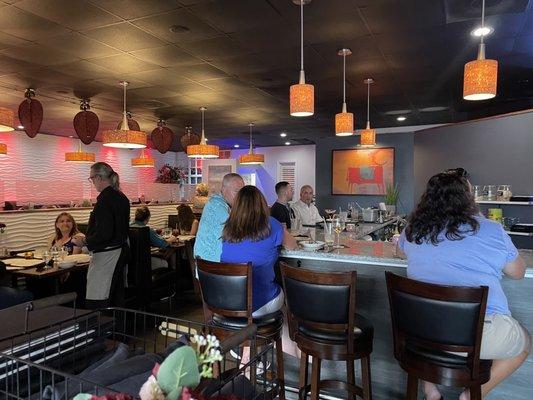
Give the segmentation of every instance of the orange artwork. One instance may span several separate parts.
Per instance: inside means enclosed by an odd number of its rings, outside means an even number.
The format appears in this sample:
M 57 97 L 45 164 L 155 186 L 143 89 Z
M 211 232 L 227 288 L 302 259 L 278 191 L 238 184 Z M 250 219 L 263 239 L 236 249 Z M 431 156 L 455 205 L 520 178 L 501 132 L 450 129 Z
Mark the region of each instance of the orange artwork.
M 394 148 L 376 148 L 374 149 L 363 149 L 333 150 L 332 159 L 332 194 L 337 195 L 385 195 L 385 186 L 393 184 L 394 164 Z

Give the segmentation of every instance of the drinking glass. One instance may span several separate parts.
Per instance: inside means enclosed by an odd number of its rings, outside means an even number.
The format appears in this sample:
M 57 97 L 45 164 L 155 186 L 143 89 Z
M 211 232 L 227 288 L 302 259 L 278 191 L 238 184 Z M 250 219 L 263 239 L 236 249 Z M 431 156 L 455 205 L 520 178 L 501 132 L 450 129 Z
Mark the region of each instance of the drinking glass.
M 165 228 L 163 232 L 163 236 L 166 238 L 169 238 L 172 234 L 172 229 L 167 227 L 168 228 Z
M 345 226 L 345 221 L 344 221 L 340 219 L 334 219 L 332 223 L 334 232 L 336 233 L 337 237 L 337 243 L 333 248 L 339 249 L 343 247 L 340 244 L 340 233 L 344 230 Z
M 333 224 L 332 222 L 326 222 L 324 228 L 324 240 L 327 246 L 332 246 L 334 243 Z
M 59 259 L 63 261 L 68 254 L 68 248 L 66 246 L 62 246 L 64 247 L 61 247 L 58 253 L 58 255 Z
M 59 247 L 57 246 L 52 246 L 50 251 L 52 259 L 55 261 L 56 261 L 59 253 Z
M 42 252 L 42 258 L 45 263 L 45 268 L 50 268 L 49 263 L 52 259 L 52 255 L 50 251 L 46 250 Z

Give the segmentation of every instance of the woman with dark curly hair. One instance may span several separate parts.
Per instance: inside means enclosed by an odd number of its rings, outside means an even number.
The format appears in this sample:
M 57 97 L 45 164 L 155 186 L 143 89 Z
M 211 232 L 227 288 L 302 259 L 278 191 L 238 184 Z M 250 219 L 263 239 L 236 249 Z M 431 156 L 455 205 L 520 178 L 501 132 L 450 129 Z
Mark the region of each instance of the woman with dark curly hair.
M 531 347 L 531 340 L 529 334 L 522 325 L 511 316 L 506 297 L 500 282 L 502 273 L 513 279 L 522 279 L 525 274 L 525 263 L 508 235 L 500 224 L 486 219 L 480 214 L 470 190 L 470 185 L 463 169 L 454 169 L 431 177 L 418 205 L 408 219 L 409 223 L 399 239 L 398 248 L 406 255 L 408 262 L 407 273 L 410 278 L 436 284 L 460 286 L 488 286 L 489 289 L 481 349 L 481 358 L 493 360 L 490 380 L 482 386 L 482 393 L 485 397 L 493 388 L 516 370 L 526 359 Z M 424 381 L 424 391 L 427 400 L 436 400 L 441 398 L 437 385 Z M 459 400 L 468 400 L 471 396 L 466 388 L 461 395 Z

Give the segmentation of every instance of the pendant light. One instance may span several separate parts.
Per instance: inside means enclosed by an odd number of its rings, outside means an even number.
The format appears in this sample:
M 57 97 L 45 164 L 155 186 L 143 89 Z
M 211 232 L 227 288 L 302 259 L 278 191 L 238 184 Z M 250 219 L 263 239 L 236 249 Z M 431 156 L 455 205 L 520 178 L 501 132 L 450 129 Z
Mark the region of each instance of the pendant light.
M 293 0 L 294 4 L 300 4 L 301 16 L 301 65 L 299 79 L 299 83 L 290 86 L 290 116 L 302 117 L 314 115 L 314 86 L 310 84 L 305 84 L 305 77 L 303 55 L 303 8 L 304 4 L 308 4 L 311 0 Z
M 336 136 L 349 136 L 353 135 L 354 125 L 354 117 L 353 113 L 348 113 L 346 103 L 346 72 L 345 74 L 346 66 L 346 56 L 350 56 L 353 52 L 349 49 L 346 48 L 339 50 L 338 55 L 343 57 L 343 97 L 342 112 L 335 115 L 335 132 Z
M 108 147 L 123 148 L 146 148 L 147 136 L 144 131 L 130 130 L 128 122 L 126 107 L 126 89 L 129 83 L 130 82 L 122 81 L 120 83 L 123 87 L 123 102 L 124 106 L 122 123 L 120 129 L 112 130 L 107 130 L 103 132 L 103 145 Z
M 65 162 L 78 163 L 94 163 L 95 161 L 95 153 L 86 152 L 82 151 L 81 141 L 82 140 L 78 141 L 78 147 L 76 151 L 74 152 L 66 152 L 65 155 Z
M 154 159 L 150 157 L 150 154 L 146 155 L 145 150 L 146 149 L 142 149 L 141 152 L 140 157 L 131 159 L 131 166 L 137 168 L 151 168 L 155 166 L 155 161 Z
M 250 145 L 249 152 L 240 156 L 239 159 L 239 163 L 242 165 L 259 165 L 264 163 L 264 155 L 260 154 L 254 153 L 253 148 L 253 143 L 252 132 L 254 123 L 250 123 L 249 126 L 250 135 L 249 133 L 250 141 Z
M 7 145 L 3 143 L 0 143 L 0 157 L 3 157 L 7 155 Z
M 13 131 L 14 129 L 14 113 L 11 109 L 0 107 L 0 132 L 6 132 Z
M 370 85 L 374 83 L 374 81 L 372 78 L 368 78 L 363 81 L 367 86 L 367 120 L 366 129 L 360 130 L 360 145 L 368 147 L 375 146 L 376 144 L 376 130 L 370 128 L 369 107 L 370 109 Z
M 204 114 L 207 108 L 203 107 L 200 107 L 202 117 L 201 118 L 202 129 L 201 134 L 201 139 L 199 144 L 188 145 L 186 150 L 188 158 L 219 158 L 219 147 L 215 145 L 208 145 L 205 137 L 204 126 Z
M 464 67 L 464 74 L 463 97 L 466 100 L 476 101 L 490 99 L 495 97 L 497 92 L 498 60 L 485 59 L 485 44 L 483 40 L 483 33 L 480 37 L 480 43 L 476 60 L 466 63 Z M 481 28 L 484 29 L 485 0 L 483 0 L 482 5 Z

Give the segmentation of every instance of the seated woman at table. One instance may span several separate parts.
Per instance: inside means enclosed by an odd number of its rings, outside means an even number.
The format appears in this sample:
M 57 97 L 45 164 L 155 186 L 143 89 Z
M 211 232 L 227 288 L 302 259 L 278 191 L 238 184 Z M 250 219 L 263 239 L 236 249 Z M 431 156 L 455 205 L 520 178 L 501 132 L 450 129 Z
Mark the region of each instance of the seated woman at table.
M 511 316 L 507 299 L 500 282 L 502 273 L 512 279 L 522 279 L 525 274 L 525 263 L 501 224 L 488 220 L 480 214 L 471 192 L 465 171 L 457 169 L 444 172 L 431 177 L 418 205 L 409 218 L 409 222 L 399 239 L 398 248 L 408 257 L 407 275 L 413 279 L 436 284 L 462 286 L 475 286 L 484 285 L 489 287 L 487 305 L 480 354 L 480 358 L 493 360 L 490 380 L 481 386 L 483 398 L 497 385 L 514 372 L 526 359 L 531 347 L 531 340 L 529 334 L 523 326 Z M 436 384 L 424 382 L 425 398 L 429 400 L 441 399 Z M 460 396 L 460 400 L 470 400 L 470 393 L 466 388 Z
M 177 207 L 178 215 L 178 227 L 180 235 L 190 235 L 195 236 L 197 232 L 198 228 L 199 221 L 195 217 L 192 211 L 191 207 L 185 204 L 181 204 Z
M 156 233 L 156 232 L 153 228 L 149 227 L 150 243 L 151 247 L 157 247 L 162 249 L 167 248 L 171 244 L 177 241 L 177 237 L 171 236 L 166 239 Z M 135 227 L 143 227 L 148 226 L 151 214 L 149 208 L 143 205 L 137 208 L 135 212 L 135 219 L 130 224 L 130 226 Z M 155 269 L 164 267 L 164 268 L 168 267 L 168 261 L 160 257 L 156 257 L 152 256 L 152 269 Z
M 83 251 L 81 247 L 75 245 L 72 241 L 72 237 L 85 237 L 78 229 L 75 221 L 71 214 L 62 211 L 55 220 L 55 233 L 50 242 L 50 247 L 54 246 L 67 248 L 69 254 L 79 254 Z
M 277 261 L 281 244 L 286 248 L 293 249 L 297 246 L 296 241 L 276 219 L 270 216 L 269 208 L 263 195 L 256 187 L 250 185 L 242 187 L 237 194 L 228 219 L 223 229 L 222 236 L 222 247 L 221 262 L 240 263 L 252 262 L 252 288 L 253 316 L 258 317 L 277 311 L 283 306 L 284 298 L 282 289 L 275 281 L 274 267 Z

